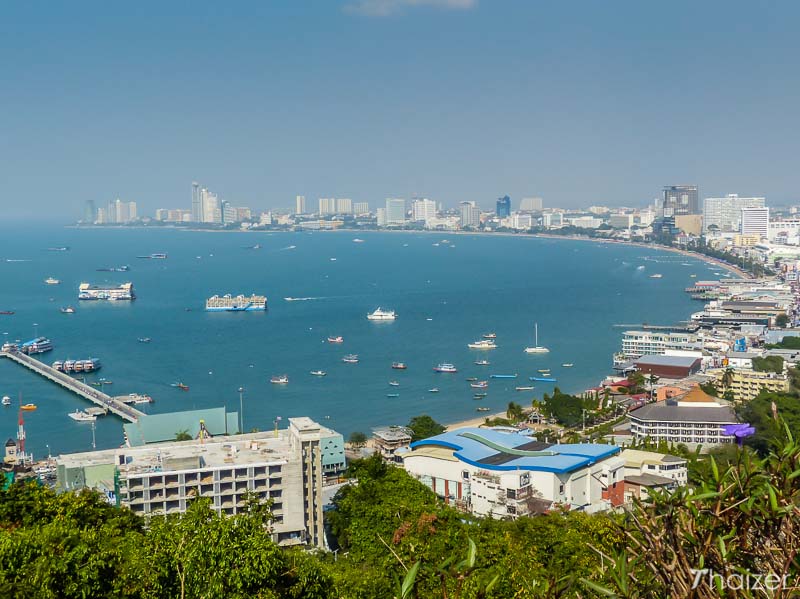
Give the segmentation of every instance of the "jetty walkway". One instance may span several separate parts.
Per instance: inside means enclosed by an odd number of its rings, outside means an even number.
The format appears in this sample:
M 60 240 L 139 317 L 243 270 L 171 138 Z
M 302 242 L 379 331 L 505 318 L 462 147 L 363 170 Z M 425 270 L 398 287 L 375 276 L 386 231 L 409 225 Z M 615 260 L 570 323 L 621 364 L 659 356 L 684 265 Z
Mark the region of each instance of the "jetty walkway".
M 129 406 L 122 402 L 35 359 L 21 352 L 13 351 L 0 351 L 0 358 L 6 357 L 70 391 L 90 401 L 104 409 L 130 422 L 136 423 L 140 417 L 145 416 L 143 412 Z

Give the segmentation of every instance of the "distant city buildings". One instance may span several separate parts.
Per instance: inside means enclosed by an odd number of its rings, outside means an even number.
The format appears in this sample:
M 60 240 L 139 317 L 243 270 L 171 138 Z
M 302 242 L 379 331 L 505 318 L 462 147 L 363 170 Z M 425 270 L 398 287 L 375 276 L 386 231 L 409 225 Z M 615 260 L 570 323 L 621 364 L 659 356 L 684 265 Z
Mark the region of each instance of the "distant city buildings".
M 416 222 L 424 222 L 426 225 L 435 219 L 437 215 L 437 207 L 435 202 L 428 199 L 416 199 L 412 201 L 412 220 Z
M 540 197 L 529 197 L 525 198 L 522 198 L 520 202 L 519 210 L 523 212 L 527 212 L 540 211 L 543 209 L 543 199 Z
M 351 199 L 347 198 L 338 198 L 336 201 L 336 213 L 342 215 L 348 215 L 353 213 L 353 203 Z
M 744 236 L 757 236 L 760 240 L 768 237 L 769 229 L 769 207 L 753 207 L 751 208 L 741 208 L 741 234 Z
M 763 208 L 765 204 L 765 197 L 741 197 L 736 194 L 729 194 L 724 197 L 715 197 L 705 198 L 703 204 L 703 231 L 740 232 L 742 208 Z
M 86 200 L 84 207 L 83 223 L 94 223 L 97 219 L 97 209 L 94 200 Z
M 461 228 L 477 228 L 480 224 L 480 210 L 474 201 L 464 201 L 459 204 L 460 214 L 460 224 Z
M 296 196 L 295 213 L 299 215 L 306 214 L 306 197 L 301 195 Z
M 495 213 L 498 218 L 508 218 L 511 214 L 511 198 L 507 195 L 498 199 L 496 203 L 496 209 Z
M 138 220 L 137 205 L 135 201 L 127 202 L 117 199 L 108 203 L 107 208 L 99 208 L 96 213 L 95 218 L 92 222 L 99 224 L 126 224 Z M 89 216 L 90 206 L 85 206 L 85 216 Z
M 155 220 L 162 222 L 191 222 L 192 218 L 192 214 L 191 210 L 175 209 L 162 209 L 164 208 L 155 210 Z
M 404 225 L 406 221 L 406 203 L 404 199 L 394 198 L 387 198 L 385 202 L 385 223 L 387 226 L 396 225 Z
M 362 215 L 369 214 L 369 202 L 354 202 L 353 206 L 353 210 L 354 214 L 358 215 Z
M 661 208 L 665 217 L 690 214 L 699 214 L 698 188 L 697 185 L 678 185 L 674 186 L 665 186 L 662 191 L 662 199 Z

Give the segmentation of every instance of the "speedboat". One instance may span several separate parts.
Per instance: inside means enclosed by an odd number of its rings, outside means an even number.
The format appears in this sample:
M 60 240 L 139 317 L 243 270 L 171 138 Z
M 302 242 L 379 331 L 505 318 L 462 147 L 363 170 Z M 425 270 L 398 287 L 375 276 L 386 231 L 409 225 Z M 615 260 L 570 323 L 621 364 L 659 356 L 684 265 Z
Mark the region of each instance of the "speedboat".
M 346 363 L 358 363 L 359 361 L 358 355 L 352 354 L 350 354 L 343 357 L 342 361 Z
M 488 407 L 478 407 L 476 410 L 476 411 L 481 412 L 486 412 L 490 410 L 490 408 Z
M 321 370 L 313 370 L 315 371 L 311 371 L 310 374 L 316 376 L 326 376 L 326 372 Z
M 567 368 L 573 367 L 575 365 L 572 363 L 564 363 L 563 362 L 562 367 Z
M 534 388 L 534 386 L 519 386 L 515 387 L 516 392 L 517 391 L 524 391 L 533 390 Z
M 70 314 L 75 313 L 75 308 L 71 306 L 68 306 L 60 308 L 60 312 L 66 314 Z
M 473 396 L 474 399 L 481 399 L 485 398 L 488 394 L 484 392 L 480 392 L 482 393 L 475 393 Z
M 401 384 L 397 381 L 391 381 L 390 380 L 389 385 L 395 387 L 399 387 L 400 385 Z
M 49 285 L 55 285 L 60 284 L 60 280 L 56 279 L 52 277 L 48 277 L 44 282 Z
M 3 396 L 2 400 L 1 402 L 3 406 L 7 406 L 11 405 L 12 402 L 10 397 L 8 396 Z
M 282 375 L 278 376 L 275 376 L 271 377 L 270 382 L 274 384 L 288 384 L 289 382 L 288 375 Z
M 407 365 L 403 362 L 393 362 L 392 365 L 392 369 L 400 370 L 404 370 L 407 369 Z
M 143 343 L 149 343 L 151 342 L 151 338 L 147 337 L 140 337 L 139 339 L 138 337 L 138 342 Z
M 74 420 L 80 422 L 92 422 L 96 421 L 96 416 L 92 414 L 89 414 L 83 411 L 77 409 L 73 412 L 68 414 L 69 417 Z
M 470 383 L 470 387 L 473 388 L 484 389 L 488 387 L 488 381 L 477 381 L 479 382 Z
M 23 411 L 35 411 L 37 408 L 36 404 L 28 403 L 23 405 L 19 408 Z
M 181 382 L 176 382 L 171 384 L 172 387 L 175 387 L 185 391 L 188 391 L 189 387 Z
M 343 343 L 343 337 L 341 336 L 337 336 L 333 337 L 328 337 L 327 339 L 328 343 L 340 344 Z
M 430 393 L 438 393 L 439 391 L 439 389 L 437 388 L 432 388 L 427 391 Z
M 655 274 L 650 275 L 650 278 L 655 279 L 659 279 L 663 277 L 663 275 L 657 273 Z
M 478 380 L 477 377 L 468 377 L 466 380 L 469 382 L 474 382 Z
M 491 363 L 487 360 L 480 360 L 473 362 L 476 364 L 474 365 L 479 365 L 484 366 L 488 365 Z
M 397 393 L 389 393 L 391 394 L 386 394 L 386 397 L 389 398 L 395 398 L 399 397 L 399 394 Z
M 547 369 L 539 369 L 538 372 L 543 374 L 547 374 L 550 373 L 550 369 L 549 368 Z

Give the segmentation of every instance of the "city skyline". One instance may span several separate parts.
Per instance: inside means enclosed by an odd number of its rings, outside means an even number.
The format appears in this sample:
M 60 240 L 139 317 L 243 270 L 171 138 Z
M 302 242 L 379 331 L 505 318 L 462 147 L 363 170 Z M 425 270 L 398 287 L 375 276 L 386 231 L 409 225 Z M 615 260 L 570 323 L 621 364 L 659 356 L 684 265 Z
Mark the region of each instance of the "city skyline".
M 488 210 L 499 197 L 543 197 L 548 205 L 572 208 L 594 204 L 643 206 L 660 196 L 662 185 L 697 184 L 702 198 L 731 194 L 768 198 L 774 206 L 796 202 L 792 134 L 800 120 L 795 110 L 800 84 L 786 74 L 782 57 L 796 54 L 799 44 L 792 31 L 800 6 L 780 2 L 767 11 L 743 3 L 655 6 L 625 3 L 614 6 L 537 6 L 529 3 L 358 1 L 346 0 L 279 5 L 239 4 L 234 9 L 199 3 L 191 12 L 154 6 L 50 5 L 46 19 L 35 6 L 13 5 L 3 16 L 0 59 L 8 83 L 0 122 L 5 134 L 0 157 L 7 168 L 8 218 L 41 217 L 42 210 L 53 218 L 71 219 L 86 199 L 101 206 L 117 197 L 137 202 L 141 214 L 188 203 L 187 181 L 203 180 L 231 205 L 291 209 L 298 194 L 315 204 L 317 198 L 340 197 L 377 206 L 387 198 L 427 197 L 452 209 L 469 200 Z M 502 43 L 486 31 L 503 31 Z M 735 33 L 747 31 L 747 45 Z M 206 34 L 214 43 L 198 43 Z

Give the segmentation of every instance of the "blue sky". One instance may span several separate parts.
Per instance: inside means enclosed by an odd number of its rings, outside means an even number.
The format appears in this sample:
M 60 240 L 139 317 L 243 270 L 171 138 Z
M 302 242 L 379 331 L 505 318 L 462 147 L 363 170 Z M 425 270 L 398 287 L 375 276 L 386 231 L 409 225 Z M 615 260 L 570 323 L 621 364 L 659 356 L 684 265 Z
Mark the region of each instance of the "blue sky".
M 449 205 L 468 199 L 489 207 L 499 195 L 541 195 L 549 206 L 644 205 L 666 184 L 698 183 L 703 196 L 732 193 L 765 195 L 774 206 L 800 200 L 797 188 L 797 135 L 800 130 L 800 79 L 796 76 L 800 42 L 796 34 L 800 4 L 789 2 L 541 2 L 530 0 L 288 0 L 284 2 L 100 2 L 6 3 L 0 6 L 0 158 L 4 217 L 78 218 L 86 198 L 102 204 L 116 197 L 138 201 L 141 210 L 189 206 L 191 180 L 197 180 L 234 203 L 259 208 L 292 206 L 295 195 L 348 197 L 375 205 L 386 197 L 426 196 Z

